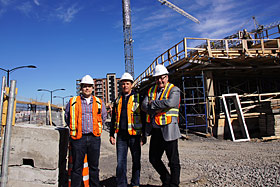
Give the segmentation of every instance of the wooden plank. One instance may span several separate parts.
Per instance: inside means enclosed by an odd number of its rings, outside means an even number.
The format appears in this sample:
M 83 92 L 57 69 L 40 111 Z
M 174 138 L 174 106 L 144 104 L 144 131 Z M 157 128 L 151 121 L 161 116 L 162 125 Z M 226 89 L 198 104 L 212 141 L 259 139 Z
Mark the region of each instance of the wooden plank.
M 24 104 L 31 104 L 35 105 L 48 106 L 49 104 L 48 103 L 33 101 L 21 101 L 17 100 L 17 103 Z M 52 104 L 52 107 L 56 108 L 60 108 L 59 109 L 62 107 Z
M 177 62 L 179 59 L 178 55 L 179 53 L 178 45 L 176 45 L 175 51 L 176 55 L 175 53 L 176 59 Z
M 49 120 L 50 126 L 52 126 L 52 122 L 51 109 L 51 105 L 49 100 L 48 104 L 49 110 Z
M 261 39 L 261 45 L 263 56 L 264 54 L 264 41 L 265 40 Z
M 188 55 L 187 52 L 188 48 L 187 47 L 187 38 L 184 38 L 184 49 L 185 55 L 184 55 L 186 59 Z
M 262 141 L 267 141 L 280 139 L 280 136 L 272 136 L 268 137 L 262 137 Z
M 207 39 L 207 48 L 209 57 L 212 57 L 212 51 L 210 41 L 211 40 Z
M 227 56 L 229 56 L 229 49 L 228 44 L 228 40 L 225 40 L 226 50 Z
M 197 131 L 188 130 L 188 133 L 190 133 L 203 137 L 207 138 L 212 137 L 210 133 L 205 133 Z

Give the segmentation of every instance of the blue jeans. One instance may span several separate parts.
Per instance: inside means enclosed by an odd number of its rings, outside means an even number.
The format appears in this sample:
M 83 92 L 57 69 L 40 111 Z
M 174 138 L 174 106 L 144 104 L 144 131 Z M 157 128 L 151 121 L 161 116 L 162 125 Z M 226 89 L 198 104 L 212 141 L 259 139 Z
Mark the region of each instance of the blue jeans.
M 134 186 L 139 186 L 140 180 L 140 170 L 141 166 L 140 164 L 141 154 L 140 135 L 135 136 L 135 135 L 118 134 L 117 139 L 116 145 L 117 147 L 117 167 L 116 171 L 117 181 L 117 186 L 120 187 L 127 187 L 127 158 L 128 148 L 129 146 L 132 157 L 132 174 L 131 185 Z
M 99 167 L 100 147 L 101 141 L 100 137 L 97 137 L 92 134 L 83 135 L 82 138 L 77 140 L 74 140 L 70 138 L 70 141 L 72 152 L 73 165 L 71 173 L 71 186 L 74 187 L 81 187 L 81 184 L 83 180 L 82 172 L 84 163 L 85 154 L 87 154 L 88 165 L 89 171 L 89 183 L 91 187 L 98 187 L 100 186 L 99 175 L 99 170 L 98 165 Z

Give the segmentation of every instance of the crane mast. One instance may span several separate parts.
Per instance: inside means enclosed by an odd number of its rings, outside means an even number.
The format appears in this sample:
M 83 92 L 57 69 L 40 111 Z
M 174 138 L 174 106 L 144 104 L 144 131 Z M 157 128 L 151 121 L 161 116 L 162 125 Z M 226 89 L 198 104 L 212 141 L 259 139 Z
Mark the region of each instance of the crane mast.
M 199 20 L 183 10 L 178 7 L 170 2 L 166 0 L 157 0 L 160 2 L 164 5 L 165 5 L 181 14 L 182 15 L 193 21 L 194 21 L 194 22 L 199 24 L 200 22 Z
M 130 0 L 122 0 L 123 18 L 123 24 L 124 42 L 124 47 L 125 65 L 125 72 L 129 72 L 134 79 L 134 66 L 133 51 L 133 47 L 132 43 L 133 43 L 132 37 L 131 20 L 131 15 Z

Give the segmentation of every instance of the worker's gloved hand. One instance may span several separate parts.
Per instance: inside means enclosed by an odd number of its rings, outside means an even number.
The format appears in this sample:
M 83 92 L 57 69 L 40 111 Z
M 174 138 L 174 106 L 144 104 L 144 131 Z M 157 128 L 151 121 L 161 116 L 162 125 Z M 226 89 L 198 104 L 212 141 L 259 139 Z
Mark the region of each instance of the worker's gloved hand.
M 147 140 L 147 137 L 142 135 L 141 138 L 141 145 L 142 145 L 146 144 Z

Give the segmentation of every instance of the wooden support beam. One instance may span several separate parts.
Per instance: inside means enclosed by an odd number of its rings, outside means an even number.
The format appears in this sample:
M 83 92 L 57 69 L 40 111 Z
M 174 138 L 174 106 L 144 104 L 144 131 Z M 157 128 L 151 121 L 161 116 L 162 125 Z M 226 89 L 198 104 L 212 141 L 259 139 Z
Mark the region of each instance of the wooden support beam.
M 267 141 L 276 140 L 280 139 L 280 136 L 271 136 L 269 137 L 262 137 L 262 141 Z
M 209 39 L 207 39 L 207 45 L 208 55 L 209 57 L 213 57 L 212 53 L 211 44 Z
M 264 45 L 264 41 L 265 40 L 261 39 L 261 43 L 262 53 L 264 56 L 264 50 L 265 52 Z
M 227 57 L 229 56 L 229 49 L 228 44 L 228 40 L 225 40 L 226 49 Z
M 187 38 L 184 38 L 184 46 L 185 58 L 189 57 L 188 56 L 187 51 Z
M 176 57 L 176 61 L 180 60 L 179 59 L 179 55 L 178 57 L 179 52 L 179 48 L 178 50 L 179 46 L 177 44 L 175 50 L 176 55 L 175 53 Z

